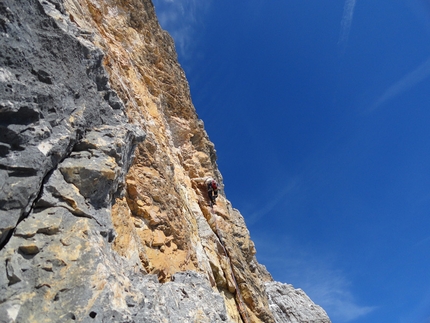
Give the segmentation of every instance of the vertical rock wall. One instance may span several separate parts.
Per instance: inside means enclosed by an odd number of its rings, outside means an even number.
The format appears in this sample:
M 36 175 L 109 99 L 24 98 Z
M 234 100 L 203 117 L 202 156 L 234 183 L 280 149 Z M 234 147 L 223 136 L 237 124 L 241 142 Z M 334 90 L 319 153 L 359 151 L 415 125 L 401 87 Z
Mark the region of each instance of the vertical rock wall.
M 206 176 L 213 176 L 222 184 L 222 178 L 217 168 L 215 150 L 194 110 L 184 72 L 179 65 L 171 37 L 159 27 L 152 3 L 148 0 L 2 0 L 0 4 L 1 51 L 0 56 L 0 242 L 0 322 L 265 322 L 290 322 L 277 302 L 279 289 L 266 288 L 273 279 L 255 258 L 256 251 L 242 216 L 221 193 L 216 206 L 210 208 L 204 183 Z M 329 322 L 323 310 L 315 305 L 299 322 Z

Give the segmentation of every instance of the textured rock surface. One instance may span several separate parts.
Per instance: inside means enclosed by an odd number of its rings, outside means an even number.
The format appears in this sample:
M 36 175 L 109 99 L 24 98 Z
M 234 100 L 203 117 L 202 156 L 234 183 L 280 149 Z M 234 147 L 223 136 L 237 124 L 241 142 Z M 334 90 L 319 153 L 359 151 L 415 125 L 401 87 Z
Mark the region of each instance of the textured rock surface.
M 265 283 L 272 281 L 270 274 L 255 260 L 256 251 L 242 216 L 221 193 L 216 206 L 210 208 L 203 180 L 210 175 L 222 184 L 222 178 L 217 168 L 215 150 L 194 110 L 185 76 L 177 61 L 173 41 L 159 26 L 150 0 L 2 0 L 0 4 L 0 27 L 1 37 L 0 68 L 0 322 L 252 322 L 286 322 L 274 300 L 278 294 L 267 293 Z M 307 320 L 307 313 L 294 316 Z M 285 315 L 295 312 L 290 307 Z
M 265 285 L 269 300 L 270 307 L 277 323 L 298 323 L 302 322 L 317 323 L 331 323 L 325 311 L 319 306 L 313 303 L 309 297 L 300 289 L 294 289 L 292 285 L 284 284 L 277 282 L 267 282 Z
M 107 84 L 108 78 L 102 66 L 102 52 L 80 36 L 76 28 L 70 32 L 65 32 L 58 27 L 57 21 L 47 15 L 44 11 L 55 11 L 55 6 L 46 2 L 13 2 L 2 1 L 0 5 L 2 42 L 0 77 L 0 175 L 2 188 L 0 192 L 0 243 L 4 242 L 8 234 L 29 211 L 40 191 L 43 179 L 57 164 L 68 156 L 77 142 L 90 130 L 103 126 L 107 130 L 107 124 L 111 126 L 111 132 L 127 121 L 122 104 Z M 129 126 L 129 132 L 135 131 Z M 127 148 L 131 152 L 131 147 Z

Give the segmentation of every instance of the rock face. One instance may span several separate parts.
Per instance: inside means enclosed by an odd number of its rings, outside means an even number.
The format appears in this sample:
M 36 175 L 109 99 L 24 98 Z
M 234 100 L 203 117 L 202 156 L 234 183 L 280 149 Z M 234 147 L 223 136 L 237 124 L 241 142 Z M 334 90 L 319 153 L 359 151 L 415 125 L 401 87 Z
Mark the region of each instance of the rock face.
M 330 323 L 330 321 L 325 312 L 320 306 L 314 304 L 302 290 L 298 289 L 294 289 L 292 285 L 283 284 L 279 282 L 270 281 L 266 283 L 266 291 L 269 297 L 269 305 L 277 323 L 294 323 L 307 322 Z
M 210 208 L 204 181 L 209 175 L 222 184 L 222 177 L 217 168 L 215 150 L 194 110 L 184 72 L 178 65 L 172 38 L 159 27 L 152 3 L 148 0 L 1 0 L 0 5 L 0 188 L 0 322 L 247 322 L 329 322 L 327 315 L 301 292 L 291 292 L 289 286 L 273 282 L 269 273 L 256 261 L 256 251 L 242 216 L 221 193 L 214 208 Z

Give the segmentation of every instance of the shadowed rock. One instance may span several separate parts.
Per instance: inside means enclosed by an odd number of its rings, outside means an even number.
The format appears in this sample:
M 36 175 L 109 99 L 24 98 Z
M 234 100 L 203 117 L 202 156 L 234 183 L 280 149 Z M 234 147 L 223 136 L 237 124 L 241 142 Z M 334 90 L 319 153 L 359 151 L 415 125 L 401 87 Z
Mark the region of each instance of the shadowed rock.
M 79 31 L 74 25 L 70 24 L 66 33 L 58 26 L 58 22 L 45 12 L 58 12 L 56 8 L 62 8 L 61 2 L 29 1 L 20 2 L 12 1 L 3 1 L 0 5 L 0 14 L 2 18 L 3 34 L 1 38 L 0 71 L 0 165 L 2 188 L 0 192 L 0 246 L 8 234 L 29 211 L 41 188 L 42 182 L 46 175 L 71 153 L 75 144 L 84 137 L 87 130 L 107 124 L 114 126 L 125 125 L 127 120 L 123 112 L 124 106 L 115 93 L 108 87 L 106 73 L 101 64 L 103 56 L 101 51 L 85 40 L 75 36 Z M 133 129 L 129 126 L 130 135 L 123 140 L 133 140 Z M 128 154 L 134 149 L 126 149 Z M 116 129 L 109 129 L 114 133 Z

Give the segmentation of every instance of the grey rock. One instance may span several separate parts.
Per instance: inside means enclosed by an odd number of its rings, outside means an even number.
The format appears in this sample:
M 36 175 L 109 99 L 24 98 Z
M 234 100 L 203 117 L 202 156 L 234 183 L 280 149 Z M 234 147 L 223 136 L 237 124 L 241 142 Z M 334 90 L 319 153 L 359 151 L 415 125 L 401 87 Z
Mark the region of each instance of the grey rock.
M 35 206 L 38 209 L 60 206 L 68 210 L 77 217 L 85 217 L 93 219 L 99 218 L 103 211 L 97 212 L 87 203 L 85 199 L 74 185 L 66 182 L 62 174 L 59 170 L 54 170 L 48 178 L 46 183 L 43 188 L 42 193 Z M 17 230 L 18 235 L 22 229 L 18 225 Z
M 113 137 L 112 126 L 123 129 L 126 133 L 122 140 L 131 141 L 131 145 L 120 145 L 116 158 L 117 163 L 122 159 L 125 169 L 131 164 L 131 155 L 136 143 L 143 139 L 142 131 L 128 124 L 124 111 L 124 105 L 113 90 L 109 87 L 107 75 L 102 65 L 102 52 L 90 43 L 78 37 L 79 33 L 76 26 L 68 21 L 61 1 L 49 1 L 26 0 L 21 1 L 5 0 L 0 3 L 1 39 L 0 72 L 0 176 L 2 189 L 0 193 L 0 245 L 3 244 L 19 221 L 26 217 L 41 189 L 43 180 L 58 164 L 69 156 L 77 143 L 95 128 L 110 126 L 110 130 L 104 129 L 104 136 L 110 131 Z M 96 196 L 92 195 L 86 197 L 99 203 L 106 204 L 106 191 Z M 62 19 L 55 19 L 51 16 L 62 16 Z
M 163 284 L 159 283 L 156 275 L 147 275 L 141 270 L 136 272 L 121 258 L 115 255 L 109 247 L 109 243 L 98 231 L 100 227 L 94 220 L 86 218 L 77 218 L 64 207 L 56 207 L 34 212 L 17 226 L 21 234 L 15 234 L 0 254 L 0 259 L 7 259 L 0 263 L 0 273 L 7 276 L 0 279 L 0 311 L 7 322 L 31 322 L 34 317 L 37 321 L 54 322 L 64 321 L 93 322 L 229 322 L 223 300 L 220 294 L 213 290 L 207 278 L 195 272 L 176 273 L 171 282 Z M 55 230 L 46 230 L 46 218 L 50 218 Z M 45 227 L 42 231 L 37 227 Z
M 9 259 L 7 259 L 6 262 L 6 271 L 7 277 L 9 281 L 9 285 L 11 285 L 19 282 L 22 281 L 22 277 L 20 275 L 20 268 L 16 262 L 17 261 L 12 261 Z
M 157 276 L 146 273 L 138 255 L 125 259 L 114 250 L 116 233 L 112 223 L 111 207 L 117 197 L 123 197 L 125 176 L 133 160 L 136 145 L 145 139 L 145 133 L 138 126 L 130 124 L 124 111 L 124 104 L 109 84 L 109 78 L 102 65 L 103 53 L 90 42 L 92 32 L 85 32 L 73 23 L 61 0 L 1 0 L 0 5 L 0 169 L 0 322 L 133 322 L 154 323 L 209 322 L 230 322 L 222 295 L 206 275 L 190 271 L 173 274 L 171 282 L 159 283 Z M 278 283 L 268 283 L 266 287 L 272 310 L 278 322 L 329 322 L 321 309 L 310 301 L 302 292 Z M 243 248 L 253 276 L 258 274 L 270 279 L 270 275 L 256 262 L 254 246 L 245 246 L 246 236 L 237 231 L 238 245 Z M 198 223 L 200 235 L 214 240 L 218 250 L 223 248 L 202 216 Z M 216 158 L 213 144 L 209 143 L 212 164 Z M 164 199 L 161 189 L 153 201 L 160 202 Z M 131 14 L 130 19 L 136 24 L 143 19 Z M 244 219 L 237 215 L 238 226 L 245 227 Z M 136 1 L 150 7 L 150 1 Z M 199 257 L 206 257 L 201 249 Z M 204 141 L 194 137 L 193 142 Z M 232 259 L 233 265 L 238 265 L 237 260 Z M 244 286 L 247 277 L 241 277 Z
M 266 290 L 269 300 L 269 306 L 274 316 L 277 323 L 329 323 L 331 322 L 326 312 L 321 307 L 317 305 L 300 289 L 294 289 L 293 285 L 280 283 L 280 282 L 273 281 L 265 283 Z
M 170 322 L 174 323 L 187 322 L 229 322 L 223 300 L 220 294 L 214 291 L 211 287 L 207 279 L 195 272 L 189 271 L 175 274 L 172 278 L 172 281 L 164 284 L 159 284 L 154 276 L 144 280 L 142 287 L 144 298 L 140 300 L 139 306 L 131 300 L 130 305 L 136 304 L 140 310 L 135 314 L 134 319 L 137 322 Z
M 56 28 L 56 23 L 45 13 L 62 9 L 61 2 L 29 1 L 18 4 L 13 1 L 5 1 L 2 13 L 6 11 L 13 24 L 7 25 L 8 39 L 4 45 L 10 56 L 1 58 L 2 69 L 0 74 L 3 88 L 0 131 L 1 151 L 0 167 L 3 187 L 0 203 L 3 241 L 8 231 L 16 230 L 0 253 L 0 292 L 1 296 L 0 315 L 5 322 L 30 322 L 34 318 L 40 321 L 118 322 L 181 322 L 185 320 L 205 322 L 226 322 L 227 315 L 221 295 L 213 292 L 209 282 L 195 273 L 188 273 L 178 281 L 162 285 L 154 276 L 135 275 L 130 266 L 117 257 L 109 246 L 115 236 L 110 217 L 110 204 L 113 198 L 122 194 L 124 178 L 131 163 L 136 144 L 144 139 L 145 134 L 138 127 L 127 124 L 122 103 L 114 92 L 109 89 L 105 72 L 101 67 L 101 52 L 64 32 L 66 27 Z M 49 50 L 44 49 L 40 56 L 30 55 L 29 51 L 40 52 L 44 44 L 49 44 Z M 122 294 L 120 298 L 129 300 L 126 304 L 118 304 L 118 293 Z M 118 282 L 129 285 L 128 289 L 120 288 Z M 19 21 L 22 25 L 25 30 L 19 30 Z M 22 55 L 16 60 L 16 52 Z

